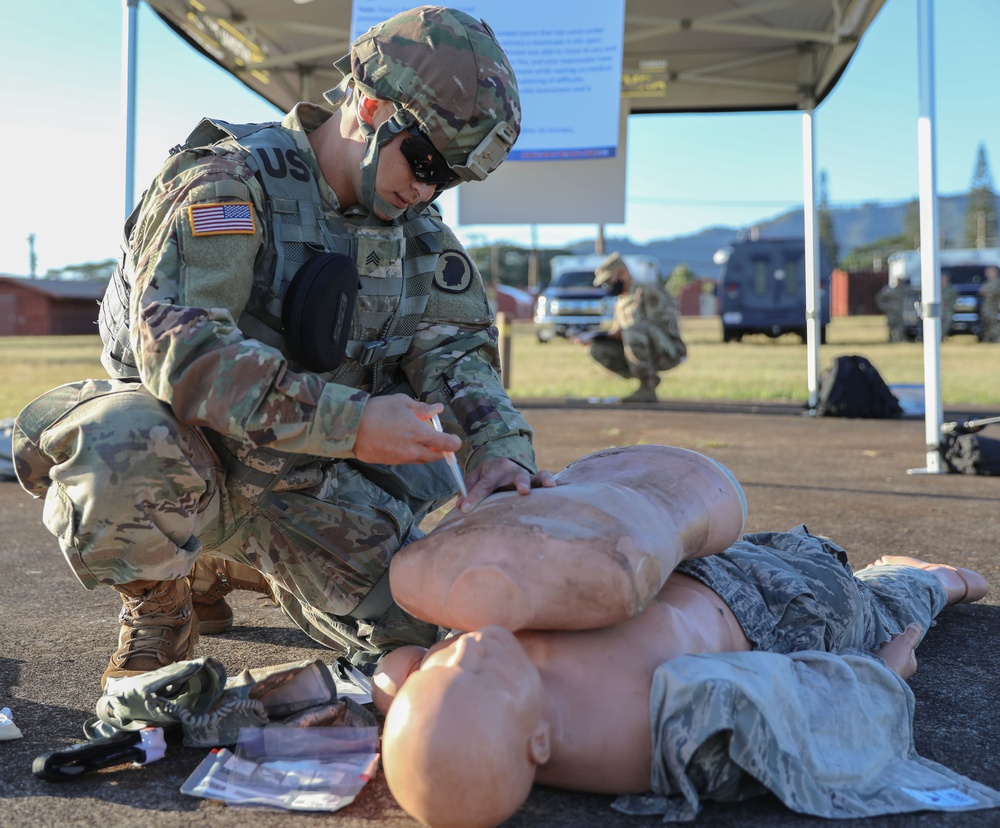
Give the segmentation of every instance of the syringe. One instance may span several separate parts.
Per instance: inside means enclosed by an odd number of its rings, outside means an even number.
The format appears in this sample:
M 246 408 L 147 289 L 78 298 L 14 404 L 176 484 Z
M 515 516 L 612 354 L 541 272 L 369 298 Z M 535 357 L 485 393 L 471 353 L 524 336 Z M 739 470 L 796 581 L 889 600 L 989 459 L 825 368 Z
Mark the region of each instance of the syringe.
M 454 453 L 449 451 L 443 452 L 445 460 L 454 477 L 460 492 L 463 497 L 467 496 L 468 492 L 464 482 L 464 477 Z M 437 414 L 432 416 L 432 423 L 437 432 L 444 432 Z

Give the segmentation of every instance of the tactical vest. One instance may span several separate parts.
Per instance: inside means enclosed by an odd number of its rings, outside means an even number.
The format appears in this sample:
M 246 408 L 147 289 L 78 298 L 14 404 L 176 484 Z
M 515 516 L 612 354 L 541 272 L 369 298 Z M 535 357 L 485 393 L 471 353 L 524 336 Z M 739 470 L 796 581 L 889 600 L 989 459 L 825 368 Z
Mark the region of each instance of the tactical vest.
M 294 275 L 311 256 L 325 252 L 343 253 L 356 262 L 361 284 L 345 360 L 322 378 L 379 395 L 401 382 L 397 363 L 406 352 L 427 305 L 432 279 L 441 249 L 439 223 L 427 212 L 387 226 L 373 216 L 346 217 L 324 207 L 312 171 L 302 159 L 290 132 L 276 123 L 237 125 L 205 118 L 177 151 L 214 145 L 240 148 L 266 194 L 266 223 L 270 233 L 269 247 L 256 266 L 250 298 L 237 323 L 246 336 L 274 346 L 287 355 L 282 325 L 282 303 Z M 137 378 L 138 374 L 128 330 L 129 291 L 135 279 L 127 240 L 140 210 L 138 206 L 126 223 L 122 256 L 101 306 L 99 325 L 105 346 L 101 361 L 113 376 Z M 256 491 L 305 486 L 315 476 L 303 468 L 304 475 L 289 474 L 298 466 L 316 462 L 316 458 L 296 457 L 264 448 L 246 449 L 239 442 L 207 434 L 226 464 L 230 485 L 244 483 Z M 228 181 L 217 182 L 215 196 L 245 198 L 245 192 L 233 185 L 231 193 L 225 191 Z

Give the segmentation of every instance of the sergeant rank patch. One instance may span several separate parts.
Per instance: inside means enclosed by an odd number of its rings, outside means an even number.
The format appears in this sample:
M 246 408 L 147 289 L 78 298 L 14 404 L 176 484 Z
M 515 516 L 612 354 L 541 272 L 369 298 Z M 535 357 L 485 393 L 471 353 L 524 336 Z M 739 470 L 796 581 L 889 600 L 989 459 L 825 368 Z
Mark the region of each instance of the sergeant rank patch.
M 472 285 L 473 267 L 466 254 L 458 250 L 447 249 L 439 257 L 433 280 L 434 285 L 439 289 L 453 293 L 460 293 L 465 291 Z
M 222 202 L 218 203 L 197 204 L 189 206 L 188 211 L 193 236 L 205 236 L 225 234 L 255 234 L 255 221 L 252 204 L 245 202 Z

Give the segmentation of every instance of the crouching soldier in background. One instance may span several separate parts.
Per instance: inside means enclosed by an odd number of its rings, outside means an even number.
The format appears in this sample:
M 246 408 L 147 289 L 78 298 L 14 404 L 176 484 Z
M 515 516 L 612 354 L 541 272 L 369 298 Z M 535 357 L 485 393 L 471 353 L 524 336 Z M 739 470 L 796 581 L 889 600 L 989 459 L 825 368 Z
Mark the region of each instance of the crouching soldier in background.
M 598 363 L 623 377 L 638 379 L 640 388 L 620 401 L 625 403 L 657 401 L 656 389 L 660 382 L 659 373 L 680 365 L 686 358 L 686 348 L 680 333 L 676 303 L 669 293 L 658 283 L 638 282 L 618 252 L 609 255 L 595 270 L 594 286 L 606 285 L 609 292 L 617 297 L 612 325 L 608 332 L 591 332 L 575 336 L 573 341 L 588 345 L 590 354 Z

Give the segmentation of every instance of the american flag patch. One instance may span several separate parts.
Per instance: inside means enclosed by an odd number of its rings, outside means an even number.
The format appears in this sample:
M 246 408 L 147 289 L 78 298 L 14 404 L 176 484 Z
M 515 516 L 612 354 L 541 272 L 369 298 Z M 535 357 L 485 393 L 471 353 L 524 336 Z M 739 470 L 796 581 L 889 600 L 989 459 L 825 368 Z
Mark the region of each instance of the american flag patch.
M 253 234 L 255 230 L 255 223 L 252 205 L 246 202 L 226 202 L 194 205 L 189 206 L 189 217 L 194 237 L 220 234 Z

